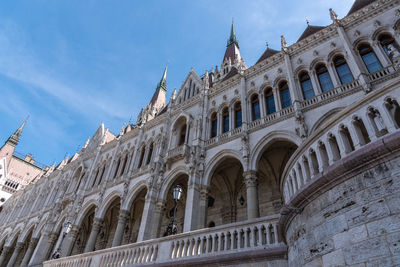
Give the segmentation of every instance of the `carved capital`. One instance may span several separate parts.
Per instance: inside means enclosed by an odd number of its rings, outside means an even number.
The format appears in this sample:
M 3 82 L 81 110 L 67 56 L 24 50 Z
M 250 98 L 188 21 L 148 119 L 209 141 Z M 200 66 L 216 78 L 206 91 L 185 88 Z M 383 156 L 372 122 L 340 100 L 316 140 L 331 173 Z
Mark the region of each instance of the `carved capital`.
M 200 200 L 205 201 L 208 199 L 209 189 L 209 187 L 205 186 L 202 185 L 200 188 Z
M 98 218 L 94 218 L 93 221 L 92 231 L 97 231 L 101 228 L 103 223 L 103 219 Z
M 155 212 L 161 213 L 163 210 L 165 206 L 165 201 L 161 200 L 157 200 L 156 204 L 155 205 Z
M 17 251 L 21 251 L 19 250 L 23 249 L 24 245 L 24 242 L 17 242 L 16 246 L 15 247 L 14 253 Z
M 72 225 L 71 228 L 71 229 L 68 234 L 72 239 L 76 239 L 77 236 L 79 232 L 80 226 L 76 225 Z
M 39 240 L 39 238 L 31 238 L 31 240 L 29 244 L 29 247 L 34 248 L 35 248 Z
M 124 223 L 129 219 L 130 213 L 129 211 L 125 210 L 121 210 L 119 211 L 118 222 Z
M 244 180 L 246 184 L 246 187 L 252 187 L 257 186 L 258 176 L 257 172 L 252 170 L 244 172 Z

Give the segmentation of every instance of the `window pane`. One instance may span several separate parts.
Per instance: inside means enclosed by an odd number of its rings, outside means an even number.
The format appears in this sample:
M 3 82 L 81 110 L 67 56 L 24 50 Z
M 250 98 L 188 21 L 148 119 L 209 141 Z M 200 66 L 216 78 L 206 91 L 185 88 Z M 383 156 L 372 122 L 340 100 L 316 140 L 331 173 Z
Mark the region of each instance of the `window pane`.
M 333 89 L 334 87 L 329 74 L 330 73 L 326 72 L 319 75 L 318 76 L 318 77 L 322 91 L 325 92 Z
M 217 136 L 217 120 L 215 120 L 212 122 L 211 137 L 213 137 Z
M 286 108 L 291 106 L 291 101 L 289 89 L 284 89 L 286 90 L 282 90 L 281 92 L 282 108 Z
M 305 99 L 309 99 L 313 97 L 314 97 L 314 93 L 311 81 L 310 79 L 304 81 L 301 83 L 302 91 L 303 89 L 303 94 Z
M 256 120 L 260 118 L 260 113 L 259 102 L 256 102 L 252 104 L 253 112 L 253 120 Z
M 266 98 L 267 108 L 267 114 L 271 114 L 276 112 L 275 104 L 274 101 L 274 97 L 272 96 L 270 96 Z
M 237 110 L 236 112 L 235 110 L 235 128 L 241 127 L 242 123 L 242 112 L 241 110 Z
M 224 133 L 229 131 L 229 116 L 224 116 L 223 119 L 223 131 Z
M 338 74 L 342 84 L 346 84 L 353 81 L 354 79 L 348 66 L 347 63 L 344 63 L 344 64 L 337 67 L 336 66 L 337 72 Z
M 370 52 L 369 53 L 362 56 L 362 58 L 369 72 L 372 73 L 381 70 L 382 68 L 380 64 L 380 63 L 376 57 L 374 53 Z

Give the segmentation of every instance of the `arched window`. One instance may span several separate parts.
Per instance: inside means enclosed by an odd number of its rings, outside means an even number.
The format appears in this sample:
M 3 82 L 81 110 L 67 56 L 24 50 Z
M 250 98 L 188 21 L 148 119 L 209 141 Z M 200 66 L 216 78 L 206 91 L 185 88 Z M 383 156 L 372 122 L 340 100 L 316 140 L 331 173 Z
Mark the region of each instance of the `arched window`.
M 380 44 L 387 55 L 389 56 L 389 45 L 391 45 L 395 46 L 395 41 L 393 37 L 391 35 L 387 34 L 382 34 L 378 39 L 380 43 Z
M 225 107 L 222 112 L 222 119 L 223 133 L 228 132 L 229 130 L 229 111 L 228 107 Z
M 373 73 L 382 69 L 382 67 L 374 52 L 371 47 L 367 44 L 363 44 L 358 47 L 358 48 L 360 55 L 365 65 L 370 73 Z
M 187 127 L 186 123 L 181 127 L 179 135 L 179 139 L 178 146 L 180 146 L 184 144 L 185 142 Z
M 323 92 L 326 92 L 333 89 L 334 87 L 331 78 L 327 69 L 325 65 L 321 64 L 316 67 L 316 72 L 320 86 Z
M 149 147 L 149 150 L 146 162 L 146 165 L 150 163 L 152 157 L 153 149 L 153 142 L 152 142 Z
M 260 119 L 260 113 L 259 98 L 257 94 L 254 94 L 251 98 L 252 117 L 253 121 L 256 120 Z
M 290 93 L 288 85 L 286 81 L 282 81 L 279 85 L 280 96 L 281 98 L 282 108 L 286 108 L 291 106 L 292 103 L 291 102 Z
M 119 158 L 117 162 L 116 167 L 114 172 L 114 176 L 113 176 L 115 179 L 118 173 L 119 165 L 120 167 L 121 158 Z
M 102 181 L 104 175 L 105 169 L 106 168 L 105 163 L 102 168 L 101 175 L 99 176 L 100 178 L 98 180 L 97 184 L 99 185 Z
M 92 187 L 96 185 L 96 182 L 100 172 L 100 168 L 98 168 L 96 172 L 96 174 L 93 180 Z
M 235 103 L 234 108 L 234 116 L 235 124 L 235 128 L 241 127 L 242 123 L 242 113 L 241 102 L 239 101 Z
M 266 112 L 267 114 L 271 114 L 276 112 L 276 110 L 272 88 L 268 88 L 265 90 L 265 94 Z
M 218 124 L 217 119 L 217 114 L 215 111 L 211 116 L 211 137 L 213 137 L 217 136 L 217 128 Z
M 145 152 L 145 146 L 143 145 L 142 147 L 140 156 L 139 161 L 138 168 L 140 168 L 142 166 Z
M 121 173 L 119 174 L 123 175 L 125 172 L 125 170 L 128 158 L 128 155 L 125 155 L 122 167 L 121 169 Z
M 313 97 L 314 97 L 314 92 L 310 78 L 310 77 L 307 72 L 302 72 L 301 74 L 300 72 L 299 78 L 300 84 L 301 86 L 304 99 L 309 99 Z
M 346 61 L 343 56 L 337 56 L 334 60 L 334 65 L 341 82 L 341 84 L 346 84 L 353 81 L 354 79 L 354 78 L 350 70 Z

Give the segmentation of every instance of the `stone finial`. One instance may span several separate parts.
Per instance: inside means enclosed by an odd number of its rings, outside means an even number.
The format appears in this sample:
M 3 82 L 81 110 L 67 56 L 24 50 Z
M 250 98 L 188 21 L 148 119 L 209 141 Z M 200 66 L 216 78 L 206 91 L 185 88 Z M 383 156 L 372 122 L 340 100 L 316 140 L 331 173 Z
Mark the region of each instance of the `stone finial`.
M 204 85 L 205 89 L 209 89 L 209 74 L 207 69 L 204 76 Z
M 335 25 L 339 25 L 339 19 L 337 14 L 331 7 L 329 10 L 330 14 L 330 17 L 333 22 Z
M 281 48 L 283 52 L 287 52 L 287 43 L 285 39 L 284 35 L 281 35 Z

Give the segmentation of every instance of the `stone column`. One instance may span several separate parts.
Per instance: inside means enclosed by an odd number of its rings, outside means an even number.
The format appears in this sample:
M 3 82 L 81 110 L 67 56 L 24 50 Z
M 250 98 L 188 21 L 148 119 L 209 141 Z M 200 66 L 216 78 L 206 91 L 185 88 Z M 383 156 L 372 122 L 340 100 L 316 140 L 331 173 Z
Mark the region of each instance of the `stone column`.
M 193 176 L 189 178 L 189 182 L 186 200 L 185 210 L 184 227 L 183 232 L 187 232 L 198 229 L 198 225 L 199 203 L 199 187 L 195 180 L 195 173 L 194 176 Z
M 15 267 L 15 261 L 16 261 L 18 256 L 20 252 L 23 248 L 24 247 L 24 243 L 22 242 L 18 242 L 15 247 L 12 255 L 9 261 L 8 262 L 7 267 Z
M 156 203 L 153 216 L 153 226 L 151 236 L 151 238 L 156 238 L 159 236 L 161 224 L 162 216 L 163 211 L 165 207 L 165 202 L 166 201 L 158 199 Z
M 70 256 L 71 253 L 76 239 L 80 228 L 80 226 L 76 225 L 72 225 L 71 229 L 68 234 L 65 241 L 63 242 L 62 246 L 62 250 L 61 257 L 65 257 Z
M 3 266 L 5 262 L 4 262 L 11 250 L 11 247 L 8 247 L 4 246 L 2 252 L 0 256 L 0 266 Z
M 93 251 L 94 250 L 97 237 L 103 222 L 103 219 L 98 218 L 94 218 L 92 227 L 87 243 L 85 247 L 84 253 Z
M 31 238 L 31 240 L 29 244 L 28 248 L 24 256 L 20 266 L 23 267 L 23 266 L 27 266 L 30 260 L 34 250 L 38 242 L 38 238 Z
M 150 239 L 152 236 L 152 231 L 155 224 L 154 225 L 153 216 L 155 215 L 156 201 L 156 192 L 152 189 L 150 189 L 146 195 L 144 206 L 141 219 L 139 231 L 137 239 L 137 243 L 138 242 Z
M 258 196 L 257 179 L 257 175 L 256 171 L 246 171 L 244 174 L 244 179 L 246 184 L 247 202 L 247 211 L 248 219 L 256 218 L 259 217 L 259 209 Z
M 208 201 L 208 196 L 209 190 L 207 186 L 202 185 L 201 187 L 200 185 L 199 208 L 198 214 L 199 220 L 198 225 L 198 229 L 205 228 L 206 226 L 207 215 Z
M 114 236 L 112 244 L 112 247 L 119 246 L 121 245 L 122 240 L 124 231 L 126 224 L 127 220 L 128 222 L 130 212 L 126 210 L 120 210 L 118 218 L 118 222 L 116 230 Z

